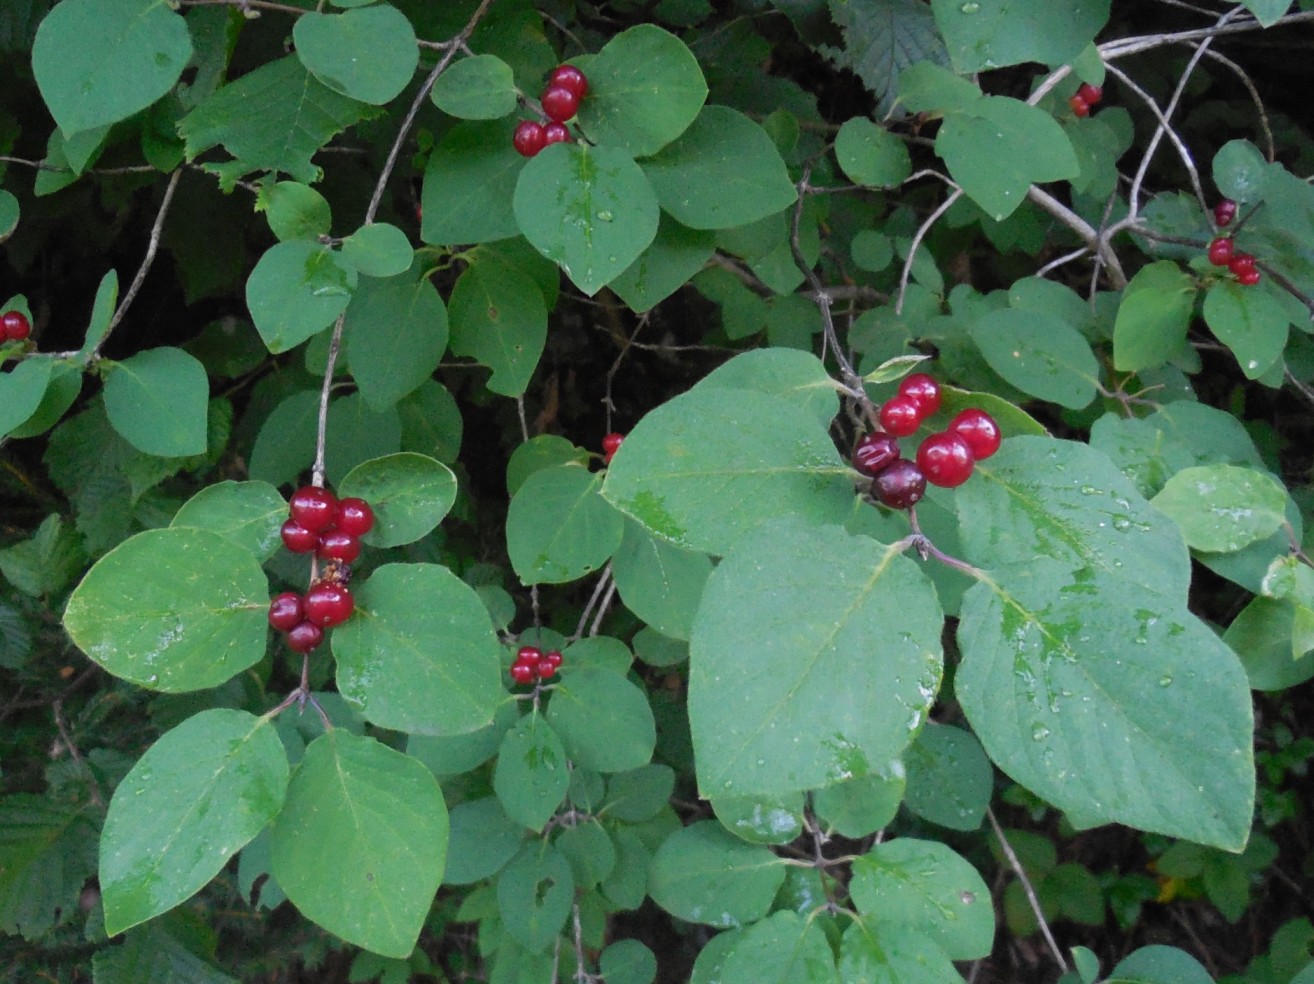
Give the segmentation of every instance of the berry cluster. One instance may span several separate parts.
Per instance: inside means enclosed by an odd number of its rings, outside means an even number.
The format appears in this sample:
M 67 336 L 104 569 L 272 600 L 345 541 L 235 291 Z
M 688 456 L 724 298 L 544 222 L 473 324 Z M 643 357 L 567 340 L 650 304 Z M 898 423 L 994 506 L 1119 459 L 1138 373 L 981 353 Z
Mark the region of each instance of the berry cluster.
M 556 674 L 562 662 L 562 653 L 557 650 L 551 650 L 545 653 L 537 647 L 525 646 L 518 650 L 517 657 L 510 669 L 510 675 L 516 684 L 529 684 L 537 680 L 548 680 Z
M 309 653 L 320 645 L 324 637 L 324 629 L 346 622 L 354 610 L 354 599 L 346 585 L 343 568 L 331 567 L 324 578 L 312 585 L 304 595 L 293 592 L 282 592 L 271 601 L 267 620 L 273 628 L 286 634 L 289 647 L 299 653 Z
M 621 446 L 625 438 L 625 434 L 614 432 L 606 435 L 602 440 L 601 444 L 604 455 L 604 463 L 609 464 L 617 451 Z
M 928 374 L 916 373 L 903 379 L 897 395 L 880 407 L 879 418 L 883 431 L 864 435 L 854 449 L 851 460 L 856 470 L 872 479 L 872 493 L 884 505 L 898 509 L 910 508 L 923 497 L 928 482 L 948 489 L 960 485 L 970 477 L 976 461 L 989 457 L 999 449 L 1002 438 L 998 425 L 988 413 L 976 408 L 964 409 L 953 418 L 947 430 L 928 436 L 919 447 L 914 461 L 902 457 L 897 438 L 914 434 L 924 420 L 940 408 L 941 396 L 938 385 Z
M 1103 95 L 1102 88 L 1083 82 L 1076 92 L 1069 100 L 1069 104 L 1075 116 L 1082 118 L 1089 116 L 1092 107 L 1102 101 Z
M 0 315 L 0 345 L 6 341 L 21 341 L 27 339 L 31 332 L 31 325 L 27 316 L 19 310 L 9 310 Z
M 533 157 L 548 145 L 567 141 L 572 137 L 566 123 L 575 116 L 580 102 L 589 89 L 587 79 L 579 69 L 570 65 L 560 65 L 550 74 L 547 85 L 540 97 L 540 104 L 547 123 L 534 120 L 522 120 L 514 131 L 513 144 L 518 153 L 526 157 Z
M 1215 237 L 1209 244 L 1207 254 L 1210 263 L 1216 266 L 1226 266 L 1240 284 L 1246 286 L 1254 286 L 1260 282 L 1261 274 L 1256 265 L 1256 259 L 1252 254 L 1235 251 L 1234 238 L 1230 235 Z M 1220 228 L 1230 225 L 1237 215 L 1237 203 L 1233 200 L 1224 198 L 1216 203 L 1213 210 L 1215 223 Z

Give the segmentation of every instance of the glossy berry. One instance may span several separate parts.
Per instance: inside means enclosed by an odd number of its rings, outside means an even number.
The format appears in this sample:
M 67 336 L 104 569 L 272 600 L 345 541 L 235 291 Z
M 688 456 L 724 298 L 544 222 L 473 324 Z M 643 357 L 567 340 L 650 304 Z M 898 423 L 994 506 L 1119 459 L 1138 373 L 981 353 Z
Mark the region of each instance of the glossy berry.
M 1235 275 L 1239 276 L 1244 273 L 1256 270 L 1256 263 L 1255 258 L 1252 254 L 1244 253 L 1235 253 L 1228 262 L 1228 269 Z
M 319 557 L 338 561 L 349 564 L 355 561 L 359 555 L 361 550 L 360 542 L 357 537 L 340 529 L 334 528 L 321 534 L 316 552 Z
M 1234 220 L 1238 209 L 1237 203 L 1233 200 L 1225 198 L 1218 201 L 1215 205 L 1213 210 L 1215 223 L 1219 227 L 1226 227 Z
M 572 92 L 581 100 L 588 92 L 588 81 L 582 72 L 574 66 L 564 64 L 553 70 L 548 79 L 548 88 L 563 88 Z
M 579 106 L 580 98 L 575 92 L 568 88 L 557 86 L 551 86 L 542 94 L 541 103 L 544 113 L 550 120 L 560 123 L 564 123 L 575 115 Z
M 1258 284 L 1262 278 L 1260 271 L 1252 268 L 1241 272 L 1236 275 L 1237 282 L 1244 286 L 1253 286 Z
M 312 586 L 306 594 L 302 604 L 307 620 L 320 626 L 334 626 L 346 621 L 354 611 L 354 600 L 348 589 L 340 584 L 328 582 L 321 582 Z
M 923 497 L 926 487 L 926 478 L 915 463 L 907 459 L 898 459 L 882 471 L 873 481 L 872 492 L 880 502 L 891 508 L 906 509 L 916 504 Z
M 949 431 L 962 437 L 967 443 L 974 459 L 978 461 L 988 458 L 998 450 L 1002 441 L 1002 435 L 996 421 L 986 412 L 977 408 L 968 408 L 957 414 L 949 424 Z
M 898 391 L 899 395 L 913 401 L 918 407 L 923 419 L 935 413 L 941 405 L 941 394 L 939 385 L 932 377 L 924 373 L 913 373 L 901 381 Z
M 916 458 L 918 467 L 930 483 L 941 487 L 952 488 L 962 484 L 969 478 L 973 470 L 975 461 L 970 446 L 964 437 L 954 432 L 941 432 L 930 436 L 919 446 Z
M 338 501 L 332 493 L 322 487 L 311 485 L 303 487 L 293 494 L 289 504 L 290 517 L 303 528 L 317 533 L 334 524 L 338 510 Z
M 527 663 L 517 662 L 510 667 L 510 674 L 514 682 L 518 684 L 527 684 L 533 682 L 537 675 L 536 665 Z
M 535 666 L 535 672 L 539 679 L 545 680 L 550 678 L 556 674 L 557 670 L 557 666 L 545 658 L 539 661 Z
M 303 621 L 304 617 L 301 596 L 294 592 L 284 592 L 276 596 L 271 602 L 268 615 L 269 624 L 278 631 L 287 632 Z
M 626 436 L 620 433 L 608 433 L 602 440 L 601 444 L 604 454 L 604 463 L 609 464 L 614 456 L 621 446 Z
M 341 531 L 357 537 L 362 536 L 370 531 L 374 524 L 374 512 L 365 500 L 354 497 L 348 497 L 340 500 L 336 528 Z
M 882 426 L 888 433 L 896 437 L 902 437 L 910 435 L 916 431 L 920 425 L 923 415 L 918 405 L 912 399 L 902 396 L 897 396 L 885 402 L 879 413 L 879 419 Z
M 0 343 L 6 340 L 19 341 L 24 340 L 30 336 L 31 326 L 29 319 L 20 311 L 12 310 L 0 315 Z
M 1069 104 L 1074 114 L 1078 117 L 1083 118 L 1088 116 L 1090 111 L 1089 104 L 1078 95 L 1074 94 L 1069 100 Z
M 308 653 L 318 647 L 322 643 L 324 633 L 321 627 L 309 621 L 302 621 L 287 632 L 287 641 L 290 648 L 299 653 Z
M 546 146 L 547 142 L 544 124 L 531 120 L 523 120 L 517 126 L 513 135 L 513 146 L 517 152 L 526 157 L 533 157 Z
M 1102 88 L 1093 85 L 1089 83 L 1082 83 L 1076 92 L 1076 96 L 1080 97 L 1089 106 L 1094 106 L 1101 102 L 1103 97 L 1103 93 Z
M 551 650 L 544 655 L 543 660 L 551 664 L 554 669 L 560 667 L 563 660 L 562 653 L 558 650 Z
M 319 546 L 319 534 L 306 529 L 294 520 L 290 519 L 283 523 L 280 532 L 283 543 L 288 550 L 294 553 L 308 553 L 313 551 Z
M 851 460 L 854 468 L 860 473 L 869 477 L 875 477 L 887 466 L 900 457 L 900 450 L 897 440 L 888 433 L 870 433 L 863 436 L 859 441 L 853 452 Z
M 1208 249 L 1208 258 L 1211 264 L 1218 266 L 1227 266 L 1234 255 L 1234 240 L 1230 237 L 1217 237 L 1210 242 Z
M 518 649 L 516 662 L 534 667 L 540 659 L 544 656 L 542 650 L 534 646 L 523 646 Z
M 559 122 L 551 122 L 545 126 L 546 145 L 571 141 L 571 136 L 569 129 L 563 124 Z

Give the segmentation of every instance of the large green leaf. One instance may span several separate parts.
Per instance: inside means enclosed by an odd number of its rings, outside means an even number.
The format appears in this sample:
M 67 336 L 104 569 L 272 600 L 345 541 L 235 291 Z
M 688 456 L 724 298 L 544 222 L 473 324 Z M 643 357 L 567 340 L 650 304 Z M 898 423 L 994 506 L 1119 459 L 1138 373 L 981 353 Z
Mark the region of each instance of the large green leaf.
M 216 533 L 200 529 L 174 528 L 145 531 L 127 540 L 97 561 L 74 591 L 64 613 L 64 626 L 73 640 L 89 657 L 113 675 L 147 687 L 166 692 L 196 690 L 217 686 L 258 661 L 265 654 L 269 589 L 263 573 L 253 554 Z
M 894 932 L 886 933 L 864 921 L 854 923 L 843 933 L 838 964 L 842 980 L 847 984 L 961 984 L 963 979 L 941 947 L 925 934 L 902 928 Z
M 1161 365 L 1177 354 L 1184 343 L 1196 296 L 1196 282 L 1173 261 L 1160 261 L 1141 268 L 1125 288 L 1116 318 L 1114 332 L 1114 365 L 1117 370 L 1135 372 Z
M 794 912 L 778 911 L 749 927 L 724 956 L 718 979 L 722 984 L 839 984 L 833 953 L 825 933 L 816 921 Z
M 1029 395 L 1073 409 L 1080 409 L 1090 404 L 1096 395 L 1100 372 L 1099 364 L 1089 344 L 1076 328 L 1065 321 L 1052 315 L 1008 308 L 989 313 L 971 327 L 970 334 L 991 367 L 1007 381 Z
M 470 263 L 453 288 L 448 304 L 452 354 L 473 358 L 493 370 L 487 388 L 503 396 L 518 396 L 524 392 L 539 362 L 547 338 L 547 307 L 541 289 L 524 271 L 504 261 L 502 257 L 486 250 L 478 250 L 468 256 Z
M 670 913 L 684 920 L 722 927 L 736 926 L 760 919 L 769 911 L 773 899 L 785 876 L 785 865 L 767 847 L 749 844 L 729 833 L 717 821 L 699 821 L 675 831 L 664 841 L 653 859 L 649 876 L 649 892 L 654 902 Z
M 924 721 L 940 686 L 942 615 L 933 585 L 898 549 L 830 527 L 816 528 L 788 520 L 764 525 L 738 542 L 709 579 L 693 628 L 690 660 L 689 713 L 699 785 L 703 796 L 774 794 L 819 787 L 874 772 L 901 752 Z M 730 706 L 753 709 L 751 713 L 727 714 Z
M 657 198 L 647 177 L 626 151 L 609 146 L 594 147 L 570 142 L 552 145 L 531 159 L 519 173 L 513 203 L 516 220 L 526 239 L 546 257 L 556 263 L 581 290 L 591 296 L 626 269 L 654 239 L 658 228 L 659 210 Z
M 276 244 L 262 255 L 246 281 L 246 298 L 253 322 L 269 350 L 276 354 L 289 350 L 330 325 L 347 308 L 358 281 L 356 270 L 328 247 L 311 241 L 295 240 Z
M 122 943 L 97 949 L 91 963 L 94 984 L 175 984 L 181 980 L 191 984 L 240 984 L 236 979 L 220 971 L 188 947 L 197 945 L 192 925 L 180 922 L 175 924 L 181 931 L 178 936 L 171 934 L 162 922 L 129 931 Z
M 561 738 L 567 754 L 576 765 L 606 773 L 635 769 L 649 763 L 655 743 L 655 725 L 646 694 L 622 675 L 603 668 L 586 667 L 564 673 L 562 681 L 554 692 L 546 713 L 547 720 Z
M 309 71 L 327 87 L 345 96 L 374 105 L 386 103 L 399 94 L 411 80 L 418 63 L 418 49 L 412 23 L 396 8 L 385 2 L 336 14 L 309 12 L 296 18 L 293 34 L 297 55 Z
M 1281 304 L 1265 289 L 1242 285 L 1232 280 L 1226 280 L 1214 285 L 1206 294 L 1202 312 L 1206 322 L 1216 337 L 1232 351 L 1246 378 L 1255 379 L 1265 374 L 1282 355 L 1288 336 L 1288 318 Z
M 425 242 L 438 245 L 487 242 L 518 235 L 520 231 L 512 205 L 516 183 L 526 159 L 515 151 L 512 141 L 515 120 L 499 120 L 487 122 L 462 122 L 451 128 L 430 155 L 425 171 L 421 200 L 423 216 L 420 231 Z
M 853 502 L 852 472 L 840 459 L 827 432 L 812 415 L 792 403 L 754 390 L 715 387 L 695 389 L 675 398 L 646 415 L 631 432 L 610 465 L 602 495 L 653 533 L 681 547 L 723 555 L 741 535 L 768 518 L 790 513 L 817 524 L 842 522 Z
M 180 507 L 171 522 L 171 526 L 204 529 L 217 533 L 247 550 L 260 562 L 268 560 L 281 545 L 280 526 L 289 513 L 287 503 L 277 489 L 268 483 L 256 481 L 225 481 L 205 487 Z
M 365 461 L 351 470 L 339 484 L 339 495 L 360 497 L 370 503 L 375 513 L 375 526 L 363 539 L 372 546 L 383 548 L 404 545 L 418 540 L 436 528 L 451 508 L 456 498 L 456 478 L 449 468 L 432 458 L 412 452 L 403 452 Z
M 448 339 L 447 312 L 436 288 L 417 268 L 412 271 L 383 279 L 362 276 L 346 310 L 345 346 L 348 364 L 366 402 L 373 410 L 380 411 L 395 404 L 432 376 L 446 348 Z
M 146 350 L 113 365 L 105 380 L 104 401 L 111 425 L 132 445 L 145 453 L 163 457 L 179 457 L 204 453 L 206 449 L 209 388 L 205 368 L 194 357 L 177 348 L 162 347 Z
M 262 830 L 282 807 L 288 782 L 288 759 L 269 717 L 258 718 L 241 710 L 211 709 L 195 715 L 162 736 L 136 764 L 115 791 L 108 810 L 101 842 L 100 884 L 104 900 L 106 932 L 112 936 L 173 908 L 205 886 L 233 856 Z
M 417 734 L 453 734 L 472 731 L 490 722 L 500 696 L 501 651 L 484 606 L 473 589 L 443 567 L 430 564 L 389 564 L 375 570 L 356 592 L 356 613 L 332 633 L 339 691 L 373 724 Z
M 493 54 L 482 54 L 457 60 L 440 76 L 431 93 L 433 103 L 445 112 L 462 119 L 497 119 L 512 113 L 517 106 L 517 94 L 512 67 Z
M 955 69 L 966 74 L 1030 62 L 1054 65 L 1069 63 L 1092 41 L 1108 19 L 1111 0 L 931 0 L 936 23 L 944 37 Z
M 610 287 L 635 312 L 647 311 L 679 289 L 703 267 L 714 251 L 715 239 L 711 232 L 688 229 L 673 220 L 669 215 L 663 214 L 660 219 L 658 231 L 653 241 L 635 261 L 611 282 Z
M 337 728 L 312 741 L 289 784 L 286 804 L 272 827 L 272 875 L 303 915 L 342 939 L 385 956 L 404 958 L 410 954 L 428 913 L 444 870 L 448 836 L 448 816 L 437 781 L 419 762 L 368 737 L 355 736 Z
M 1276 480 L 1257 470 L 1223 464 L 1185 469 L 1173 476 L 1153 499 L 1152 504 L 1175 521 L 1181 528 L 1189 546 L 1201 551 L 1230 552 L 1238 550 L 1277 531 L 1285 520 L 1286 491 Z
M 719 366 L 696 384 L 696 389 L 752 389 L 788 402 L 816 420 L 822 427 L 829 428 L 839 409 L 839 398 L 836 384 L 821 361 L 810 352 L 785 348 L 761 348 L 743 352 Z
M 97 825 L 88 808 L 47 797 L 21 793 L 0 798 L 0 932 L 20 935 L 32 941 L 43 937 L 60 919 L 75 911 L 83 887 L 96 871 Z
M 53 8 L 38 28 L 32 47 L 32 68 L 46 105 L 66 136 L 122 120 L 155 102 L 171 90 L 193 54 L 187 23 L 179 13 L 157 0 L 65 0 Z
M 567 463 L 542 469 L 530 475 L 512 499 L 506 521 L 508 552 L 517 575 L 524 584 L 561 583 L 577 579 L 601 568 L 620 544 L 623 531 L 623 517 L 597 493 L 604 477 L 575 464 Z
M 648 534 L 644 528 L 632 521 L 627 520 L 621 542 L 612 559 L 616 588 L 623 602 L 633 613 L 666 636 L 683 640 L 689 639 L 694 614 L 713 564 L 705 554 L 682 550 Z
M 883 116 L 892 110 L 902 76 L 920 65 L 944 65 L 948 63 L 948 54 L 928 6 L 920 0 L 886 0 L 878 5 L 850 0 L 828 0 L 830 16 L 843 33 L 843 48 L 821 46 L 820 50 L 839 66 L 851 69 L 877 98 L 877 112 Z

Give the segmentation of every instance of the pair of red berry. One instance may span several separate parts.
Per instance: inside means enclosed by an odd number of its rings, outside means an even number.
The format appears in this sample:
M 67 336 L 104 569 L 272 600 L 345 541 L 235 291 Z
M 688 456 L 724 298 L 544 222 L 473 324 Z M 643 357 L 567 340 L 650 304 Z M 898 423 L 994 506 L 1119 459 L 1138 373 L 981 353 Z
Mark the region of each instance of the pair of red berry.
M 1074 114 L 1078 117 L 1083 118 L 1089 115 L 1092 107 L 1101 102 L 1103 97 L 1102 88 L 1088 83 L 1082 83 L 1075 94 L 1069 98 L 1069 104 Z
M 31 325 L 27 316 L 22 312 L 15 310 L 9 310 L 0 315 L 0 343 L 7 341 L 21 341 L 27 339 L 31 332 Z
M 516 150 L 525 157 L 533 157 L 548 145 L 567 141 L 572 137 L 565 123 L 575 116 L 580 102 L 589 89 L 587 79 L 579 69 L 570 65 L 560 65 L 550 74 L 547 86 L 540 97 L 540 104 L 547 123 L 534 120 L 522 120 L 514 130 L 513 143 Z
M 1261 274 L 1256 265 L 1256 259 L 1252 254 L 1235 251 L 1233 238 L 1229 236 L 1219 236 L 1210 242 L 1207 255 L 1210 263 L 1216 266 L 1226 266 L 1240 284 L 1253 287 L 1261 281 Z
M 918 448 L 915 461 L 903 458 L 897 438 L 913 434 L 924 420 L 940 408 L 941 396 L 938 385 L 928 374 L 916 373 L 903 379 L 897 395 L 881 406 L 879 418 L 884 431 L 863 435 L 853 453 L 852 462 L 856 470 L 873 479 L 872 492 L 883 505 L 898 509 L 908 509 L 923 497 L 927 483 L 948 488 L 959 486 L 970 477 L 976 463 L 998 451 L 1002 438 L 998 425 L 988 413 L 976 408 L 965 409 L 955 416 L 946 431 L 930 435 Z
M 525 646 L 518 649 L 517 657 L 510 669 L 510 675 L 516 684 L 528 684 L 538 680 L 547 680 L 556 674 L 562 662 L 562 653 L 557 650 L 551 650 L 546 653 L 534 646 Z
M 303 595 L 293 592 L 280 593 L 271 601 L 268 617 L 270 625 L 277 630 L 286 633 L 289 647 L 298 653 L 309 653 L 322 643 L 325 629 L 345 622 L 354 611 L 354 599 L 343 581 L 341 569 L 334 567 L 324 579 L 316 583 Z
M 281 537 L 288 550 L 294 553 L 314 552 L 321 558 L 350 564 L 358 557 L 361 549 L 359 538 L 370 531 L 374 522 L 373 509 L 362 499 L 349 497 L 339 500 L 324 488 L 311 485 L 299 489 L 290 500 L 290 518 L 281 526 Z
M 625 438 L 624 434 L 617 432 L 606 434 L 602 440 L 601 444 L 603 452 L 604 463 L 609 464 L 617 451 L 621 446 Z

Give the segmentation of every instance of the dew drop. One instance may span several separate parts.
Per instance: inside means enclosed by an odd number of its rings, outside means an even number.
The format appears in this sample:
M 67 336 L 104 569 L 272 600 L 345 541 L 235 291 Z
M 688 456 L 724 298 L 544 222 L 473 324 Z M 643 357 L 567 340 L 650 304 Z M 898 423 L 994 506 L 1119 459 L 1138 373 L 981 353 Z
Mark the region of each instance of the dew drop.
M 1044 724 L 1036 723 L 1032 729 L 1032 738 L 1036 741 L 1040 741 L 1046 738 L 1050 735 L 1050 731 Z
M 1159 686 L 1165 688 L 1171 685 L 1173 681 L 1173 678 L 1171 674 L 1165 674 L 1158 681 Z
M 604 222 L 609 222 L 613 221 L 614 217 L 613 213 L 609 210 L 604 209 L 599 211 L 595 214 L 598 220 Z
M 973 0 L 969 0 L 969 2 L 963 3 L 960 8 L 960 11 L 964 14 L 970 15 L 978 12 L 981 5 Z

